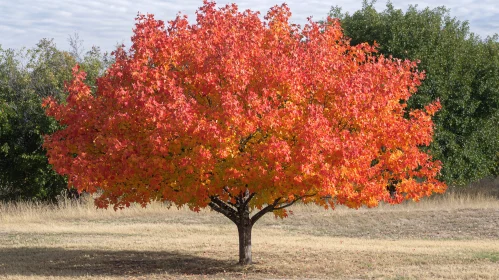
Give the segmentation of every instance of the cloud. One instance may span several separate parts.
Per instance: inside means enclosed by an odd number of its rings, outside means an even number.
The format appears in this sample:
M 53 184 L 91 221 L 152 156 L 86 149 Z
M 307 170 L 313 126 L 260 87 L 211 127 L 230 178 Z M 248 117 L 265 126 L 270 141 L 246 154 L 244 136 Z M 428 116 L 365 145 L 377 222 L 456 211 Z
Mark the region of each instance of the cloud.
M 85 49 L 89 50 L 92 45 L 100 46 L 103 50 L 112 51 L 118 43 L 125 43 L 128 47 L 134 24 L 134 19 L 138 12 L 155 14 L 157 19 L 168 20 L 173 19 L 178 12 L 185 14 L 193 21 L 195 10 L 202 5 L 202 0 L 125 0 L 121 1 L 109 0 L 87 0 L 83 1 L 69 0 L 18 0 L 16 1 L 2 1 L 0 8 L 2 15 L 0 19 L 0 29 L 2 36 L 0 43 L 3 48 L 10 48 L 33 47 L 42 38 L 53 38 L 60 49 L 69 49 L 67 41 L 70 34 L 78 33 L 80 38 L 84 40 Z M 483 37 L 499 32 L 499 8 L 495 0 L 485 0 L 481 1 L 469 0 L 435 0 L 433 1 L 419 1 L 418 7 L 423 8 L 427 6 L 432 8 L 443 5 L 451 9 L 451 14 L 461 20 L 469 20 L 471 30 Z M 324 19 L 332 6 L 337 5 L 351 13 L 361 8 L 362 4 L 361 0 L 354 2 L 344 0 L 328 1 L 316 0 L 309 1 L 287 0 L 288 4 L 293 14 L 292 21 L 301 24 L 306 22 L 307 17 L 312 16 L 314 20 Z M 261 11 L 262 16 L 266 14 L 269 8 L 281 2 L 264 0 L 254 1 L 247 0 L 239 1 L 217 0 L 219 6 L 236 1 L 241 10 L 248 9 Z M 392 0 L 393 5 L 404 10 L 413 2 L 408 0 Z M 378 10 L 384 10 L 386 2 L 379 2 L 375 5 Z

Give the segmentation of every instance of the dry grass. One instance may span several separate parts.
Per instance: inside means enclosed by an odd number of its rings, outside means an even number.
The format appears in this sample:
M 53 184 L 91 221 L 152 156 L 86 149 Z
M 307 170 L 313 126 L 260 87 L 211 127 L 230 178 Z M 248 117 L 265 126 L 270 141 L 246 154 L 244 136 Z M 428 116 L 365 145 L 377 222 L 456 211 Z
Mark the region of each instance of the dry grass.
M 488 191 L 452 191 L 446 194 L 419 202 L 394 206 L 384 205 L 378 208 L 354 210 L 339 207 L 334 211 L 326 211 L 314 206 L 298 205 L 293 208 L 294 215 L 283 220 L 268 216 L 259 221 L 253 232 L 253 253 L 255 264 L 249 267 L 237 266 L 237 230 L 228 220 L 219 214 L 208 211 L 193 213 L 184 209 L 169 208 L 158 202 L 145 209 L 136 207 L 120 211 L 94 209 L 91 203 L 62 200 L 57 206 L 24 203 L 0 205 L 0 278 L 7 279 L 272 279 L 499 279 L 499 200 Z

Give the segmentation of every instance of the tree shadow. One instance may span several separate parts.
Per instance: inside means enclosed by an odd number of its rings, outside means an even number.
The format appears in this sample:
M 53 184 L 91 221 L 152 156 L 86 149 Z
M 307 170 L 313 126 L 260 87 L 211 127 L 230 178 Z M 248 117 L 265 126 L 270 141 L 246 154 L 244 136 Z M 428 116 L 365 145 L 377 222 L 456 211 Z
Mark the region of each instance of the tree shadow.
M 173 251 L 117 251 L 95 250 L 75 250 L 59 248 L 23 248 L 0 248 L 0 275 L 27 275 L 50 276 L 119 276 L 128 275 L 137 276 L 153 274 L 184 275 L 210 275 L 222 273 L 233 273 L 245 270 L 234 262 L 184 254 Z

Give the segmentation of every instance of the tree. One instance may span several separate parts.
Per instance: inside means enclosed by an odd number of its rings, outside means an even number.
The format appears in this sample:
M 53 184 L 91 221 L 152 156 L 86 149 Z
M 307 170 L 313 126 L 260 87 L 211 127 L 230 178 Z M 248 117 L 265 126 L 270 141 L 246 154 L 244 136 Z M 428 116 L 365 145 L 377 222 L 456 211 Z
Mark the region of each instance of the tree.
M 53 119 L 47 117 L 41 105 L 43 98 L 50 96 L 58 100 L 64 100 L 66 96 L 64 88 L 64 82 L 72 78 L 72 69 L 76 63 L 75 58 L 68 52 L 58 50 L 52 40 L 42 39 L 35 48 L 15 51 L 11 49 L 6 50 L 0 49 L 0 200 L 32 199 L 47 200 L 54 200 L 66 187 L 67 183 L 63 177 L 54 172 L 48 162 L 45 151 L 42 146 L 43 140 L 43 135 L 54 132 L 59 126 Z M 95 62 L 99 54 L 95 51 L 86 55 L 82 65 L 90 74 L 86 82 L 92 84 L 104 65 Z
M 340 19 L 346 36 L 350 37 L 352 44 L 375 41 L 380 44 L 379 52 L 386 56 L 392 55 L 398 58 L 422 61 L 417 67 L 425 71 L 426 77 L 416 94 L 412 96 L 408 103 L 408 109 L 421 108 L 438 98 L 442 104 L 442 108 L 435 117 L 435 135 L 430 150 L 434 157 L 443 162 L 442 177 L 448 184 L 465 184 L 492 175 L 499 175 L 499 113 L 499 50 L 496 36 L 483 40 L 471 32 L 467 22 L 461 22 L 449 15 L 449 10 L 444 7 L 432 9 L 427 8 L 418 10 L 417 6 L 410 6 L 405 13 L 388 3 L 384 11 L 378 12 L 374 7 L 374 1 L 370 2 L 364 1 L 363 8 L 351 15 L 342 13 L 338 7 L 332 9 L 331 15 Z
M 46 152 L 42 147 L 43 135 L 55 131 L 56 123 L 45 116 L 43 108 L 41 107 L 42 99 L 48 96 L 62 98 L 63 86 L 63 81 L 71 78 L 71 69 L 75 64 L 74 60 L 66 53 L 58 51 L 51 40 L 41 40 L 35 49 L 17 51 L 0 49 L 0 96 L 1 108 L 0 141 L 1 145 L 0 158 L 0 199 L 4 200 L 23 199 L 47 199 L 54 198 L 67 186 L 64 178 L 54 172 L 47 162 Z
M 115 53 L 115 62 L 104 76 L 98 80 L 95 95 L 84 82 L 85 73 L 75 67 L 73 81 L 68 88 L 69 95 L 65 104 L 46 99 L 47 113 L 65 127 L 45 139 L 49 160 L 57 172 L 68 176 L 69 185 L 90 192 L 100 191 L 95 205 L 106 208 L 111 205 L 116 209 L 139 203 L 144 206 L 152 200 L 169 201 L 180 207 L 184 205 L 195 211 L 207 207 L 224 215 L 237 225 L 239 236 L 239 264 L 251 264 L 251 233 L 253 225 L 265 214 L 272 213 L 279 217 L 287 217 L 286 207 L 298 201 L 334 208 L 339 203 L 355 208 L 363 206 L 374 207 L 381 201 L 395 203 L 443 192 L 446 186 L 435 179 L 441 166 L 418 147 L 430 144 L 433 127 L 431 117 L 439 107 L 438 102 L 404 116 L 407 99 L 414 93 L 423 75 L 415 71 L 416 63 L 373 56 L 374 48 L 366 44 L 351 46 L 343 37 L 339 24 L 330 18 L 326 24 L 309 23 L 302 29 L 288 22 L 291 13 L 286 5 L 272 7 L 262 23 L 257 13 L 250 11 L 239 12 L 234 4 L 217 9 L 214 2 L 205 2 L 197 13 L 197 23 L 190 25 L 185 17 L 178 16 L 166 26 L 152 16 L 139 15 L 129 53 L 119 48 Z M 390 195 L 388 185 L 394 185 L 397 191 Z

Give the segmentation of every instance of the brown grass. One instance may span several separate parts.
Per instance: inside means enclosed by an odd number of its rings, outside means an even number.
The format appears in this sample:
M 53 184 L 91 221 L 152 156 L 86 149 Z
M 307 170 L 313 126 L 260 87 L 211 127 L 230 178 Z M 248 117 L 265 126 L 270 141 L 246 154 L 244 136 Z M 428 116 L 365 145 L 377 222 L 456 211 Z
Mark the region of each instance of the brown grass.
M 237 229 L 220 214 L 205 210 L 197 214 L 184 209 L 167 208 L 165 204 L 155 203 L 145 209 L 135 206 L 122 211 L 96 210 L 88 201 L 74 202 L 62 199 L 58 205 L 24 203 L 0 205 L 0 278 L 7 279 L 278 279 L 499 279 L 499 200 L 490 193 L 458 190 L 416 203 L 407 203 L 395 206 L 383 205 L 374 209 L 353 210 L 340 207 L 334 211 L 326 211 L 315 206 L 297 205 L 293 207 L 294 215 L 283 220 L 267 216 L 257 223 L 253 232 L 253 256 L 255 264 L 248 267 L 237 266 Z

